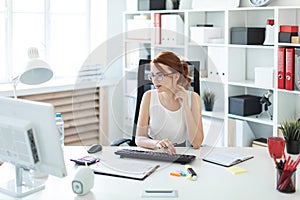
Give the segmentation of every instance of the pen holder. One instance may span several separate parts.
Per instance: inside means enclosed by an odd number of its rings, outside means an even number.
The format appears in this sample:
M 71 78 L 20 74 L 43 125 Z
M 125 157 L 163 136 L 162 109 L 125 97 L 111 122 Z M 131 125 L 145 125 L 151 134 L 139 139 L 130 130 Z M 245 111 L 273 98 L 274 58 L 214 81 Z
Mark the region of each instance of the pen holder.
M 296 185 L 296 170 L 288 170 L 278 169 L 277 167 L 277 190 L 284 193 L 294 193 L 295 191 Z

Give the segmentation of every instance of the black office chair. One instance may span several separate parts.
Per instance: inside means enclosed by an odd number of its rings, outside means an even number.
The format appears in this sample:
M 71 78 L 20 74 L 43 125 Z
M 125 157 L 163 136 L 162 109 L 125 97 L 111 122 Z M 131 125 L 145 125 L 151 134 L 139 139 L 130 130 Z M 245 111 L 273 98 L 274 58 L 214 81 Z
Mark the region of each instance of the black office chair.
M 136 146 L 135 141 L 136 132 L 138 119 L 139 117 L 140 104 L 144 93 L 152 88 L 152 81 L 148 80 L 148 74 L 150 71 L 150 64 L 151 60 L 147 59 L 140 59 L 139 64 L 137 79 L 137 88 L 138 86 L 137 92 L 136 107 L 135 111 L 133 128 L 132 137 L 131 139 L 127 138 L 122 138 L 114 140 L 110 145 L 113 146 L 118 146 L 124 143 L 126 143 L 130 146 Z M 199 74 L 200 62 L 198 61 L 184 61 L 186 62 L 191 66 L 193 67 L 193 77 L 191 85 L 194 91 L 200 95 L 200 85 Z

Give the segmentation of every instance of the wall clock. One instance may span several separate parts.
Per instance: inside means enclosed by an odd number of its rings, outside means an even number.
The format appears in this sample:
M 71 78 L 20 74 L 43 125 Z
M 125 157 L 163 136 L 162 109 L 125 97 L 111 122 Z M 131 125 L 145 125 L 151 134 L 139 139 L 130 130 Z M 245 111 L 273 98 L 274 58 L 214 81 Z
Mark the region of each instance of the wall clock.
M 272 0 L 249 0 L 250 4 L 254 6 L 265 6 L 269 4 Z

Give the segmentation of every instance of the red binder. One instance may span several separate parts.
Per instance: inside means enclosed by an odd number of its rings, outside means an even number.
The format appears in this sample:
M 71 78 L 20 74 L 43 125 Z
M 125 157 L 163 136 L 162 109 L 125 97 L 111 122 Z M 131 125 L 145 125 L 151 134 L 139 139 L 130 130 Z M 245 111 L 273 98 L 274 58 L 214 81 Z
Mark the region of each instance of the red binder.
M 279 47 L 278 50 L 278 88 L 281 89 L 285 89 L 285 61 L 286 57 L 285 56 L 285 48 L 281 47 Z
M 295 49 L 293 48 L 286 48 L 286 65 L 285 82 L 285 89 L 288 90 L 294 90 L 294 74 L 295 66 L 294 68 L 295 62 L 294 58 L 295 54 Z
M 154 44 L 161 44 L 161 14 L 159 13 L 154 13 L 154 27 L 155 37 L 154 35 L 155 39 Z

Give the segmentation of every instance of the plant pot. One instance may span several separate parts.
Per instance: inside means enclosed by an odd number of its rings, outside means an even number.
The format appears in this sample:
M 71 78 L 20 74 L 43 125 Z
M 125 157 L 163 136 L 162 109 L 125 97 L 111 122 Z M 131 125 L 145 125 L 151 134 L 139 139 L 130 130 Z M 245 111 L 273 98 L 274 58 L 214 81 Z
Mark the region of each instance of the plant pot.
M 287 153 L 292 154 L 299 154 L 300 152 L 300 141 L 298 141 L 286 140 L 286 147 Z
M 213 109 L 214 103 L 208 103 L 204 102 L 205 110 L 208 111 L 212 111 Z

